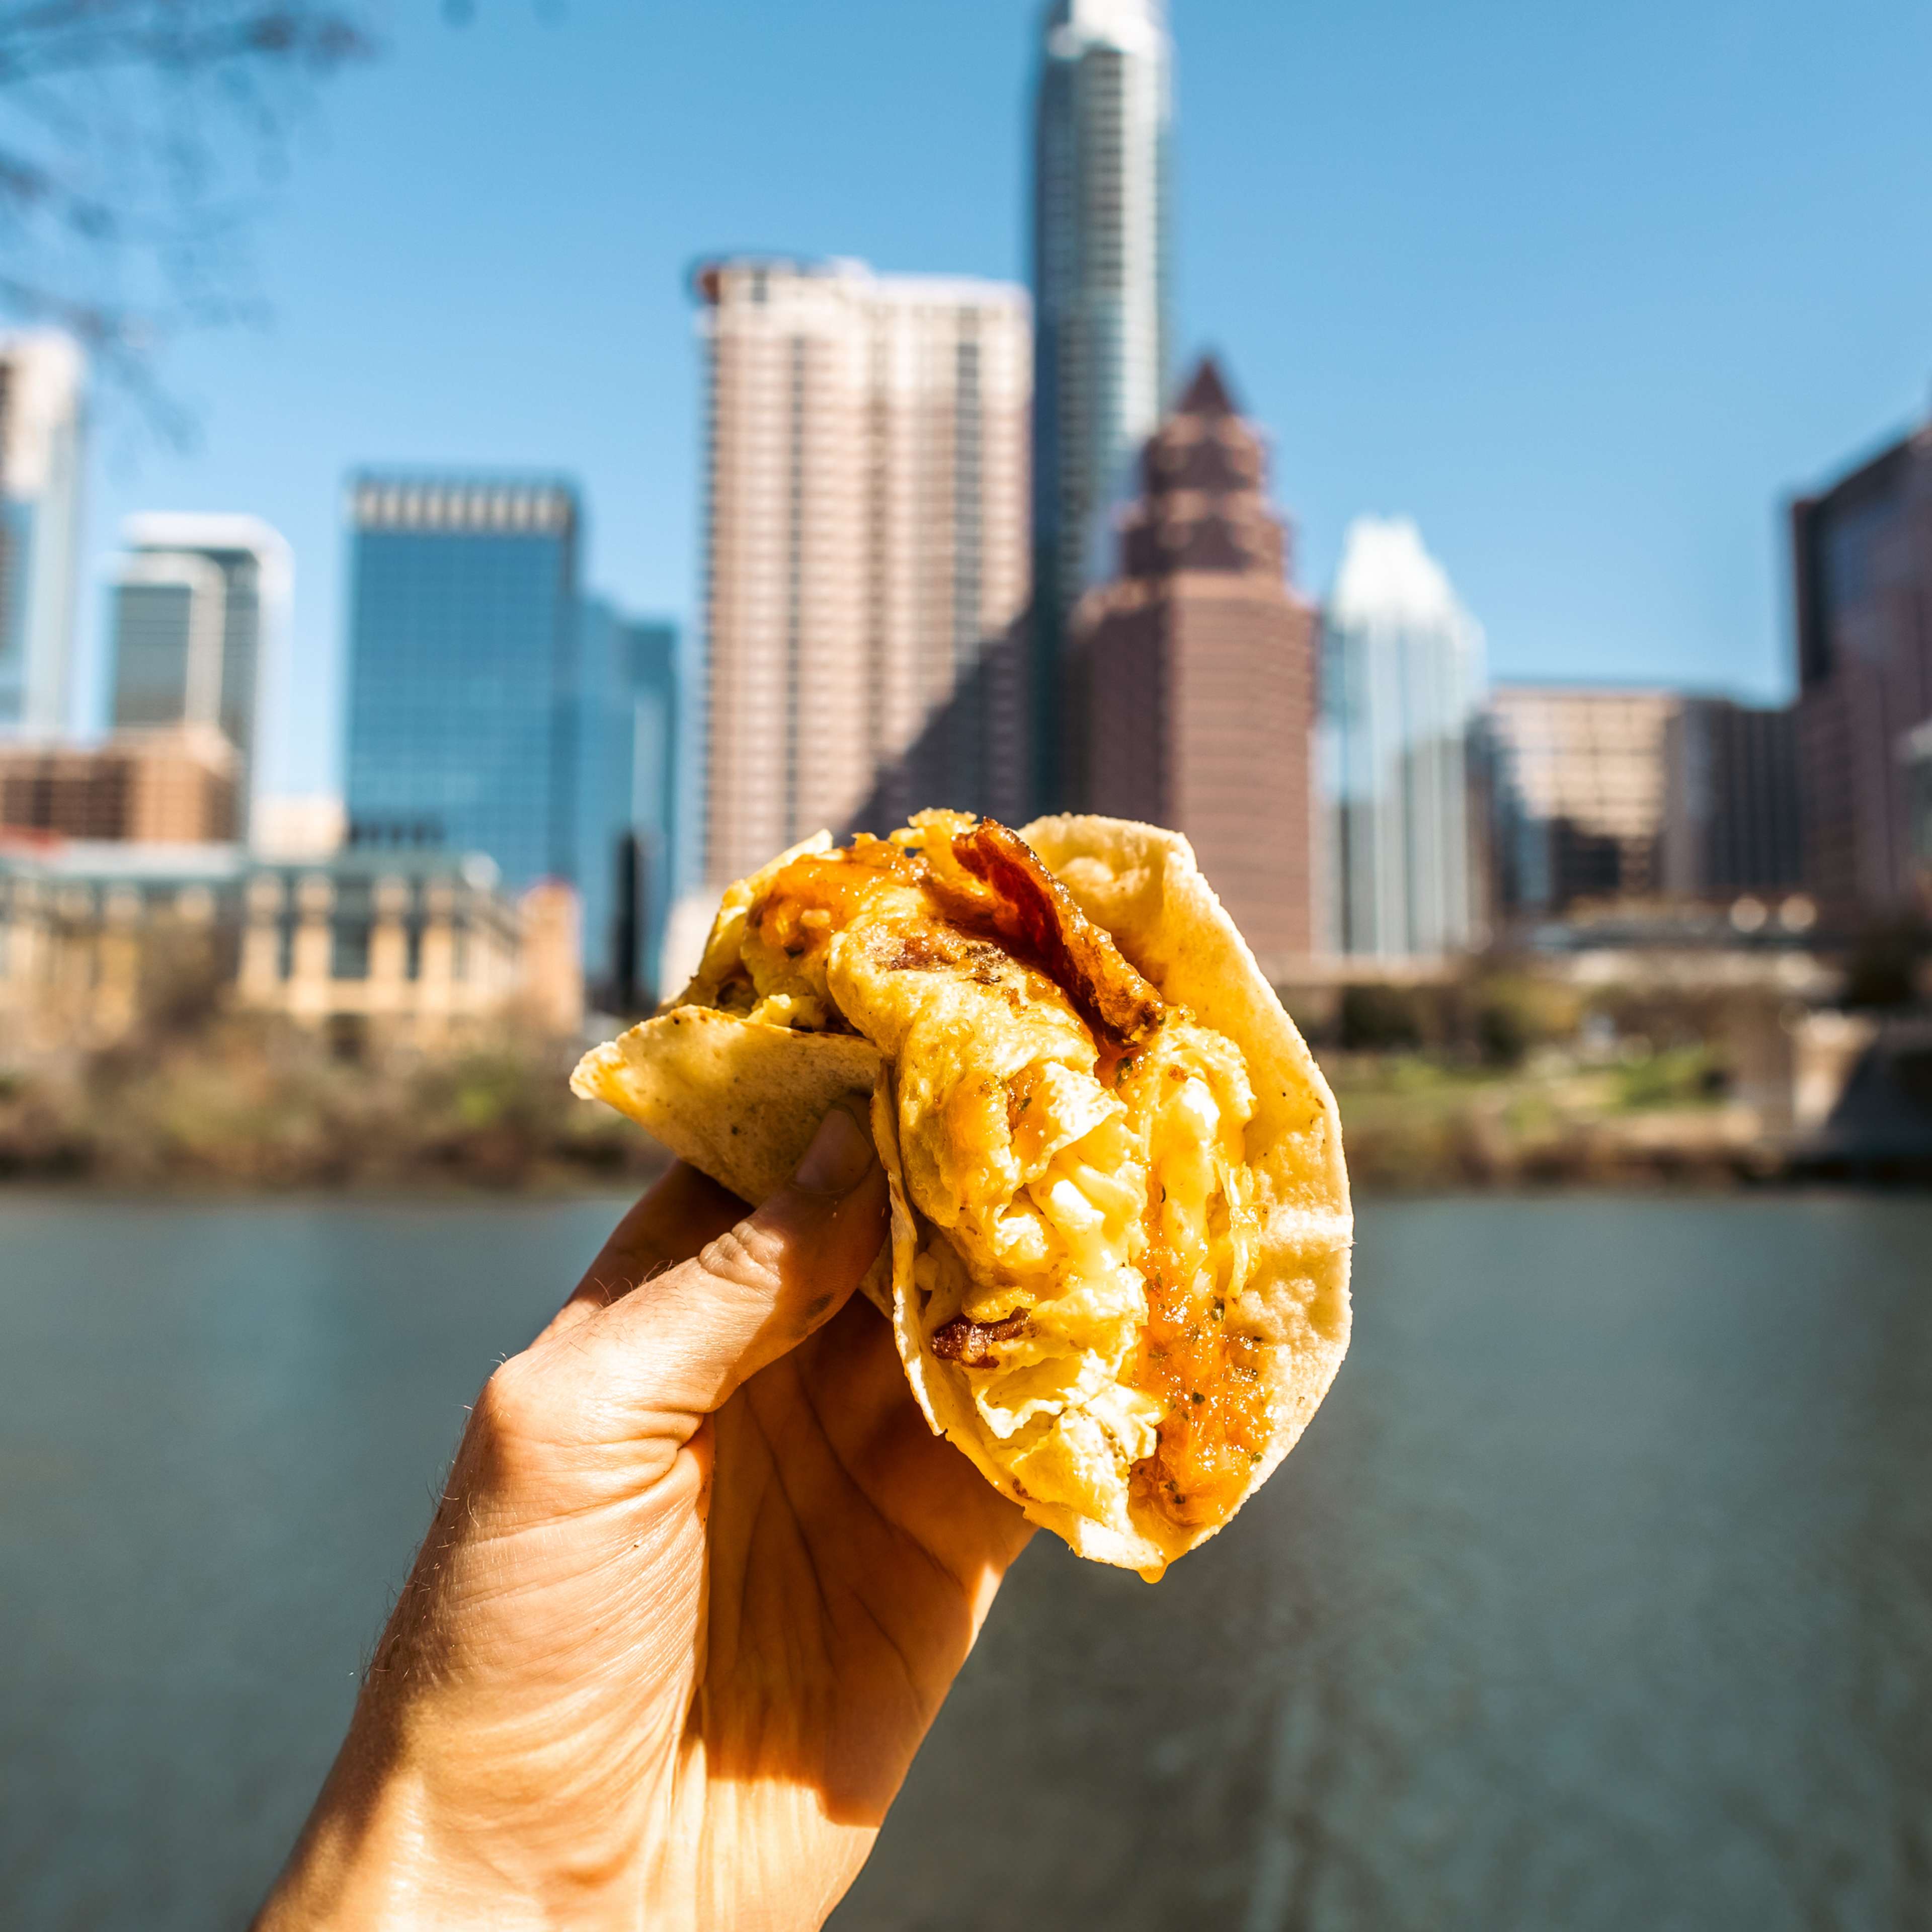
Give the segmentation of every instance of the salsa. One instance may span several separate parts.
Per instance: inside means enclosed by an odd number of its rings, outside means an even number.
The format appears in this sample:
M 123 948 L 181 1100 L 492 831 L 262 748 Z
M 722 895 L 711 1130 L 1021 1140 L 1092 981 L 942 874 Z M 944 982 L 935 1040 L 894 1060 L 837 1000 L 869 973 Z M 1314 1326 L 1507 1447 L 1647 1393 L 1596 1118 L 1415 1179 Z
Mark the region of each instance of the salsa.
M 1188 1280 L 1165 1244 L 1150 1238 L 1142 1264 L 1147 1285 L 1148 1320 L 1140 1351 L 1126 1379 L 1166 1405 L 1155 1453 L 1134 1466 L 1132 1478 L 1135 1500 L 1160 1510 L 1182 1528 L 1222 1522 L 1238 1503 L 1268 1446 L 1270 1408 L 1255 1340 L 1228 1331 L 1225 1303 L 1216 1292 L 1213 1271 L 1203 1269 Z

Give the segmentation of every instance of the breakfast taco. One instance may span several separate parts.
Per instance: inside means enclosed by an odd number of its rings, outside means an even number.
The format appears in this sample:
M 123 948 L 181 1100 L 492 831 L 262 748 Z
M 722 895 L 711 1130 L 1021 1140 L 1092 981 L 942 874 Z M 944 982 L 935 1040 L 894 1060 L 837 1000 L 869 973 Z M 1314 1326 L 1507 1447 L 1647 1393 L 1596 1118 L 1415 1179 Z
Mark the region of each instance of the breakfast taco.
M 1336 1108 L 1322 1074 L 1180 836 L 1096 817 L 1045 818 L 1017 834 L 994 821 L 929 811 L 888 839 L 810 840 L 727 891 L 696 977 L 667 1010 L 584 1058 L 572 1086 L 630 1114 L 676 1154 L 754 1203 L 782 1185 L 827 1107 L 863 1095 L 892 1196 L 892 1240 L 866 1287 L 890 1316 L 910 1384 L 926 1417 L 1000 1490 L 1082 1556 L 1159 1576 L 1167 1563 L 1219 1530 L 1291 1448 L 1334 1376 L 1348 1339 L 1349 1203 Z

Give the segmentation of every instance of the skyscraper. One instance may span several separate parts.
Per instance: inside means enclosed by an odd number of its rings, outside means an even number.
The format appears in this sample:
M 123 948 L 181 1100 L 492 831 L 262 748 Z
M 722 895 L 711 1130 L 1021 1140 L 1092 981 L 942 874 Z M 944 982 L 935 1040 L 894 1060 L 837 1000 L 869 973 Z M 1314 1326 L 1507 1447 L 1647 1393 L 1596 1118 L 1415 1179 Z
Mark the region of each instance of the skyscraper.
M 1387 957 L 1434 956 L 1468 946 L 1478 936 L 1478 902 L 1472 863 L 1467 756 L 1481 686 L 1482 636 L 1410 520 L 1360 518 L 1350 526 L 1324 621 L 1322 666 L 1322 755 L 1332 944 L 1341 953 Z
M 253 516 L 153 513 L 129 518 L 122 532 L 128 552 L 117 564 L 113 580 L 112 716 L 117 727 L 200 724 L 219 728 L 237 749 L 238 830 L 246 833 L 265 664 L 286 634 L 292 587 L 292 553 L 278 532 Z
M 1932 716 L 1932 424 L 1926 425 L 1860 464 L 1816 495 L 1798 499 L 1791 508 L 1798 683 L 1798 722 L 1807 881 L 1819 898 L 1842 913 L 1899 908 L 1911 901 L 1916 878 L 1904 745 L 1908 734 Z
M 1659 851 L 1659 881 L 1672 897 L 1721 899 L 1738 894 L 1793 891 L 1804 881 L 1795 708 L 1753 706 L 1717 696 L 1686 696 L 1664 724 L 1665 801 Z
M 1289 583 L 1288 532 L 1267 504 L 1262 438 L 1236 413 L 1216 365 L 1204 360 L 1142 457 L 1144 494 L 1124 520 L 1116 580 L 1087 593 L 1070 622 L 1070 685 L 1089 736 L 1084 764 L 1094 810 L 1171 826 L 1189 837 L 1206 876 L 1266 967 L 1280 967 L 1312 950 L 1310 751 L 1314 697 L 1316 613 Z
M 1579 900 L 1648 897 L 1664 886 L 1664 841 L 1669 791 L 1667 748 L 1672 723 L 1682 717 L 1684 700 L 1674 691 L 1634 688 L 1505 684 L 1491 692 L 1485 724 L 1502 782 L 1508 790 L 1516 850 L 1511 856 L 1518 885 L 1505 910 L 1561 912 Z
M 83 452 L 83 357 L 73 339 L 58 332 L 35 330 L 0 335 L 0 733 L 58 736 L 70 726 Z
M 348 486 L 351 554 L 346 800 L 352 844 L 437 845 L 488 854 L 513 893 L 550 874 L 578 882 L 579 859 L 576 824 L 578 501 L 568 482 L 544 476 L 361 475 Z
M 707 730 L 704 875 L 715 883 L 740 876 L 820 826 L 839 830 L 896 788 L 912 804 L 1004 806 L 1022 792 L 1023 695 L 1013 685 L 1008 649 L 1027 598 L 1027 436 L 1031 341 L 1027 296 L 1015 286 L 973 280 L 874 275 L 861 264 L 744 258 L 706 264 L 694 278 L 708 359 L 706 576 Z M 984 700 L 944 739 L 964 770 L 908 770 L 963 688 Z
M 1036 333 L 1034 440 L 1034 598 L 1030 673 L 1035 718 L 1033 784 L 1041 806 L 1063 804 L 1079 781 L 1067 768 L 1070 726 L 1064 717 L 1066 621 L 1085 586 L 1107 568 L 1106 509 L 1130 482 L 1132 460 L 1162 414 L 1168 361 L 1168 143 L 1172 112 L 1170 50 L 1162 0 L 1054 0 L 1046 13 L 1034 134 L 1033 269 Z

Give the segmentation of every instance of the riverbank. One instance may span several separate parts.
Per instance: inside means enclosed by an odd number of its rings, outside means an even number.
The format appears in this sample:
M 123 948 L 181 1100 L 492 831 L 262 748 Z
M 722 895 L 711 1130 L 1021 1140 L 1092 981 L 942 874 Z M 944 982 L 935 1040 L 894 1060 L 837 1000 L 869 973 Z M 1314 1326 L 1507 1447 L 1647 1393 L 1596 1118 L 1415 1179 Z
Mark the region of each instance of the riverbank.
M 1341 1109 L 1351 1178 L 1358 1189 L 1388 1191 L 1681 1184 L 1728 1186 L 1778 1178 L 1786 1164 L 1784 1150 L 1764 1132 L 1756 1112 L 1730 1097 L 1724 1068 L 1706 1048 L 1690 1046 L 1620 1056 L 1608 1064 L 1581 1064 L 1564 1056 L 1545 1055 L 1506 1071 L 1416 1054 L 1331 1054 L 1322 1057 Z
M 434 1058 L 395 1052 L 376 1061 L 349 1063 L 332 1057 L 317 1036 L 275 1022 L 234 1015 L 182 1036 L 160 1036 L 0 1072 L 0 1178 L 142 1190 L 184 1187 L 253 1191 L 346 1188 L 431 1189 L 454 1186 L 558 1190 L 640 1181 L 662 1168 L 662 1153 L 627 1122 L 568 1092 L 574 1047 L 509 1032 L 468 1051 Z
M 431 1190 L 454 1186 L 554 1192 L 643 1183 L 662 1166 L 661 1150 L 628 1122 L 568 1091 L 575 1046 L 512 1033 L 447 1058 L 400 1054 L 352 1064 L 332 1057 L 322 1040 L 294 1028 L 230 1015 L 193 1030 L 0 1072 L 0 1180 L 134 1190 Z M 1727 1096 L 1724 1069 L 1705 1047 L 1625 1052 L 1600 1064 L 1545 1052 L 1506 1070 L 1418 1051 L 1326 1052 L 1322 1056 L 1341 1107 L 1352 1176 L 1359 1190 L 1378 1191 L 1670 1184 L 1727 1186 L 1778 1178 L 1783 1158 L 1750 1110 Z

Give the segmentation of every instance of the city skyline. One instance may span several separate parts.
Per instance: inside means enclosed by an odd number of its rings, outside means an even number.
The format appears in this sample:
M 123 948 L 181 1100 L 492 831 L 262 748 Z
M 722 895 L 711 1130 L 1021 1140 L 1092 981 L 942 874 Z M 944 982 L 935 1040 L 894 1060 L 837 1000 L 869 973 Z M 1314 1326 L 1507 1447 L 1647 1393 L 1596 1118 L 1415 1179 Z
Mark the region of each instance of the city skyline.
M 1803 45 L 1790 9 L 1762 11 L 1742 50 L 1715 22 L 1636 16 L 1514 42 L 1500 21 L 1447 29 L 1416 13 L 1382 22 L 1285 19 L 1242 5 L 1179 11 L 1178 347 L 1225 346 L 1277 440 L 1278 496 L 1303 527 L 1305 582 L 1325 591 L 1351 516 L 1402 511 L 1417 516 L 1487 626 L 1498 670 L 1515 676 L 1681 680 L 1763 694 L 1790 686 L 1778 505 L 1922 412 L 1932 269 L 1889 246 L 1885 210 L 1922 200 L 1928 170 L 1890 102 L 1927 23 L 1900 15 L 1888 35 Z M 884 270 L 952 269 L 1016 278 L 1023 267 L 1026 94 L 1040 10 L 941 3 L 924 19 L 916 52 L 874 7 L 747 11 L 723 64 L 716 22 L 658 22 L 644 70 L 678 80 L 642 131 L 614 98 L 639 26 L 578 15 L 554 29 L 506 14 L 460 35 L 404 25 L 393 62 L 344 84 L 262 236 L 262 284 L 280 311 L 274 332 L 183 338 L 163 372 L 204 414 L 204 453 L 103 462 L 91 510 L 90 566 L 127 510 L 254 508 L 288 533 L 302 565 L 294 692 L 278 700 L 268 755 L 275 789 L 314 789 L 331 754 L 290 768 L 287 722 L 335 706 L 340 639 L 336 478 L 364 460 L 568 465 L 596 507 L 594 574 L 631 608 L 694 609 L 698 369 L 682 280 L 692 257 L 742 237 L 799 254 L 861 253 Z M 508 100 L 528 118 L 538 165 L 493 152 L 482 133 Z M 808 101 L 834 74 L 851 110 L 805 141 Z M 1619 107 L 1578 114 L 1576 68 L 1594 63 Z M 1262 95 L 1293 77 L 1294 116 L 1261 114 Z M 1796 153 L 1782 137 L 1799 98 L 1815 135 Z M 1412 52 L 1388 83 L 1388 37 Z M 1850 226 L 1822 213 L 1847 205 L 1871 218 Z M 652 185 L 676 163 L 676 195 Z

